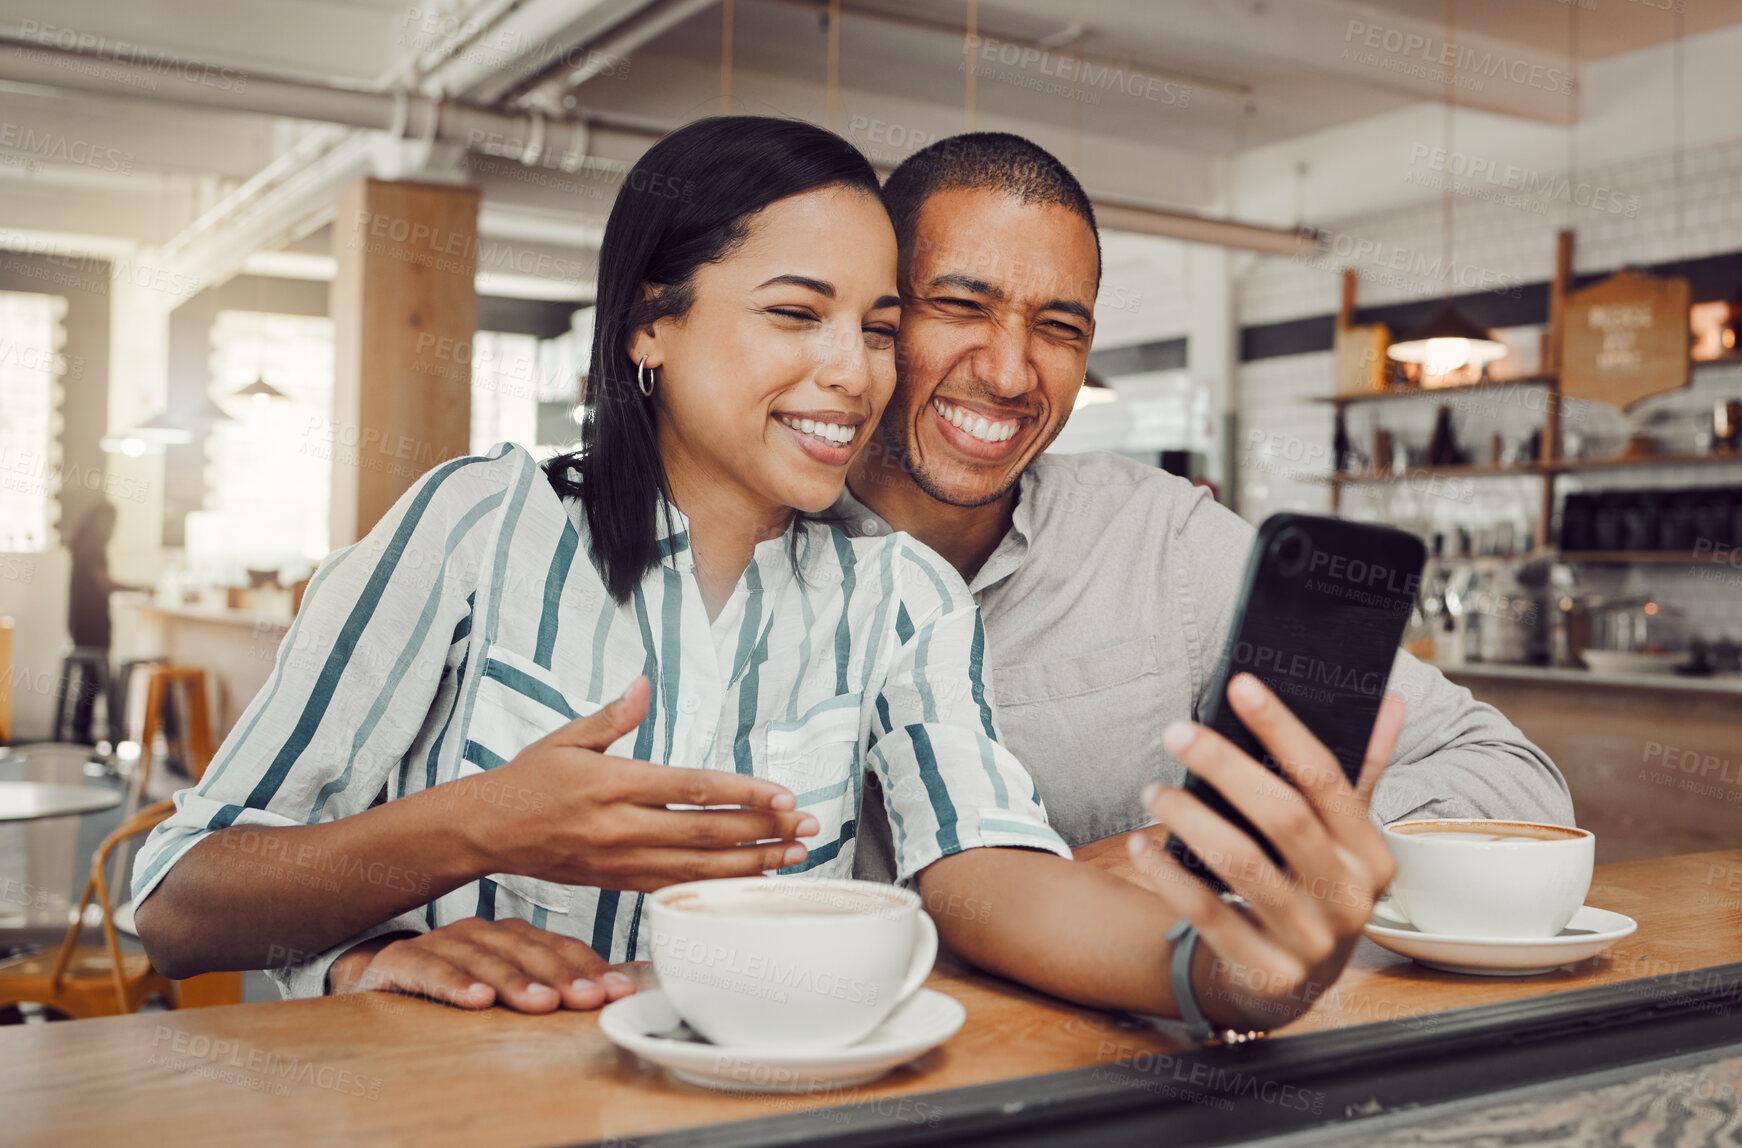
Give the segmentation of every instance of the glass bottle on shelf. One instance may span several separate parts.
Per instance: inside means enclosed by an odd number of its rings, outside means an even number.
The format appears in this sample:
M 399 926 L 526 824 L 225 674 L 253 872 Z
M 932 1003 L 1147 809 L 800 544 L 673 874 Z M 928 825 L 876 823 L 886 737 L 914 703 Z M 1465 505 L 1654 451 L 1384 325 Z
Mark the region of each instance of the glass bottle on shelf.
M 1472 568 L 1469 590 L 1465 596 L 1466 605 L 1463 615 L 1463 662 L 1476 663 L 1483 661 L 1483 639 L 1482 608 L 1485 601 L 1490 597 L 1486 583 L 1487 579 L 1483 573 Z
M 1431 539 L 1430 557 L 1423 574 L 1420 591 L 1406 629 L 1403 646 L 1406 651 L 1425 661 L 1435 661 L 1438 646 L 1437 636 L 1450 619 L 1446 615 L 1444 592 L 1445 574 L 1441 559 L 1444 537 L 1436 532 Z
M 1461 664 L 1465 659 L 1463 624 L 1470 605 L 1469 593 L 1473 566 L 1465 562 L 1454 562 L 1445 577 L 1440 590 L 1443 603 L 1442 624 L 1434 634 L 1435 646 L 1434 662 L 1443 665 Z

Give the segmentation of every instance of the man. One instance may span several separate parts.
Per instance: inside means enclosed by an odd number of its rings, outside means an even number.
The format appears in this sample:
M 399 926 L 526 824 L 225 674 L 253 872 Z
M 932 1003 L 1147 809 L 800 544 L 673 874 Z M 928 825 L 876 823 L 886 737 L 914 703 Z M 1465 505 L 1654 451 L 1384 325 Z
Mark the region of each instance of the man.
M 886 181 L 884 194 L 896 226 L 904 307 L 898 346 L 898 384 L 873 445 L 858 459 L 836 512 L 851 531 L 905 531 L 943 555 L 967 580 L 982 612 L 1000 736 L 1034 776 L 1052 824 L 1082 859 L 1122 871 L 1131 833 L 1152 822 L 1138 794 L 1149 783 L 1178 786 L 1185 770 L 1163 744 L 1164 725 L 1199 713 L 1224 644 L 1255 530 L 1197 486 L 1124 457 L 1104 453 L 1042 455 L 1065 425 L 1086 372 L 1100 272 L 1099 242 L 1090 203 L 1072 174 L 1051 154 L 1013 134 L 975 133 L 944 140 L 910 157 Z M 1554 765 L 1502 715 L 1415 658 L 1399 652 L 1388 688 L 1406 698 L 1408 713 L 1390 763 L 1372 798 L 1373 818 L 1501 816 L 1572 824 L 1568 787 Z M 866 801 L 857 854 L 858 876 L 888 878 L 888 833 L 876 801 Z

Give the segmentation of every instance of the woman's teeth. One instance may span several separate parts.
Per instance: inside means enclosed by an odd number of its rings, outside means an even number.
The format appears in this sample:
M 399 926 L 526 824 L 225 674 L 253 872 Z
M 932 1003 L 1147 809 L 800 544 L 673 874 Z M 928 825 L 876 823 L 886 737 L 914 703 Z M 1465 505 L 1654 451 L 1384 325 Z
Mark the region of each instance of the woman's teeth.
M 801 432 L 819 438 L 836 445 L 843 445 L 852 441 L 856 433 L 853 427 L 807 419 L 797 419 L 779 415 L 779 419 L 783 424 Z
M 1006 422 L 992 421 L 961 408 L 955 407 L 934 398 L 934 407 L 941 416 L 958 428 L 976 438 L 989 443 L 1003 442 L 1013 436 L 1020 424 L 1020 420 Z

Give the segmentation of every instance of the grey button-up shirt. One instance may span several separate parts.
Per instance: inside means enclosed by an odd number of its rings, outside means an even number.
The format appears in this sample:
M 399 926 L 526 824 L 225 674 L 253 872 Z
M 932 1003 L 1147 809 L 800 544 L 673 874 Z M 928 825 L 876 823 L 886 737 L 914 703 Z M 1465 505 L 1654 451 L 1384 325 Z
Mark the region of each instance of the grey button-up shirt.
M 1162 746 L 1162 729 L 1173 719 L 1197 716 L 1225 642 L 1256 530 L 1199 486 L 1122 456 L 1093 452 L 1039 457 L 1022 476 L 1012 527 L 970 584 L 986 628 L 989 681 L 999 735 L 1036 780 L 1051 825 L 1074 847 L 1150 824 L 1138 794 L 1147 781 L 1181 784 L 1185 770 Z M 1386 823 L 1412 816 L 1503 817 L 1574 824 L 1569 788 L 1552 761 L 1499 712 L 1413 656 L 1399 650 L 1388 688 L 1408 701 L 1406 720 L 1390 766 L 1375 789 L 1373 816 Z M 889 837 L 876 801 L 866 800 L 855 875 L 886 880 L 891 874 Z M 850 531 L 881 535 L 891 527 L 847 491 L 834 508 Z

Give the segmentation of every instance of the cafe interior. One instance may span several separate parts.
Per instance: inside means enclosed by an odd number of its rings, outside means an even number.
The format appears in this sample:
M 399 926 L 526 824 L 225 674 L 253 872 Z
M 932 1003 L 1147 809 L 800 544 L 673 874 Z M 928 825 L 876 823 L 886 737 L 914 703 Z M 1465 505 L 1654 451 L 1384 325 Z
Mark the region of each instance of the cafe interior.
M 977 1144 L 1742 1143 L 1742 69 L 1742 0 L 210 0 L 0 0 L 0 1110 L 6 1143 Z M 511 442 L 545 461 L 580 439 L 604 224 L 640 156 L 665 133 L 717 113 L 793 118 L 837 132 L 882 176 L 961 131 L 1015 132 L 1062 160 L 1092 201 L 1102 253 L 1087 374 L 1051 455 L 1110 452 L 1197 486 L 1254 526 L 1281 512 L 1397 527 L 1426 554 L 1401 646 L 1513 723 L 1566 778 L 1591 882 L 1561 933 L 1481 940 L 1418 928 L 1380 903 L 1334 983 L 1309 985 L 1310 1007 L 1258 1040 L 1193 1040 L 1178 1020 L 1080 1006 L 940 952 L 926 991 L 958 1004 L 947 1035 L 901 1045 L 904 1002 L 864 1048 L 732 1060 L 699 1036 L 611 1029 L 610 1014 L 659 986 L 645 963 L 630 970 L 643 991 L 601 1011 L 464 1011 L 401 992 L 286 1000 L 260 968 L 167 978 L 139 943 L 128 888 L 133 859 L 178 792 L 197 784 L 297 643 L 286 638 L 327 557 L 363 538 L 427 470 Z

